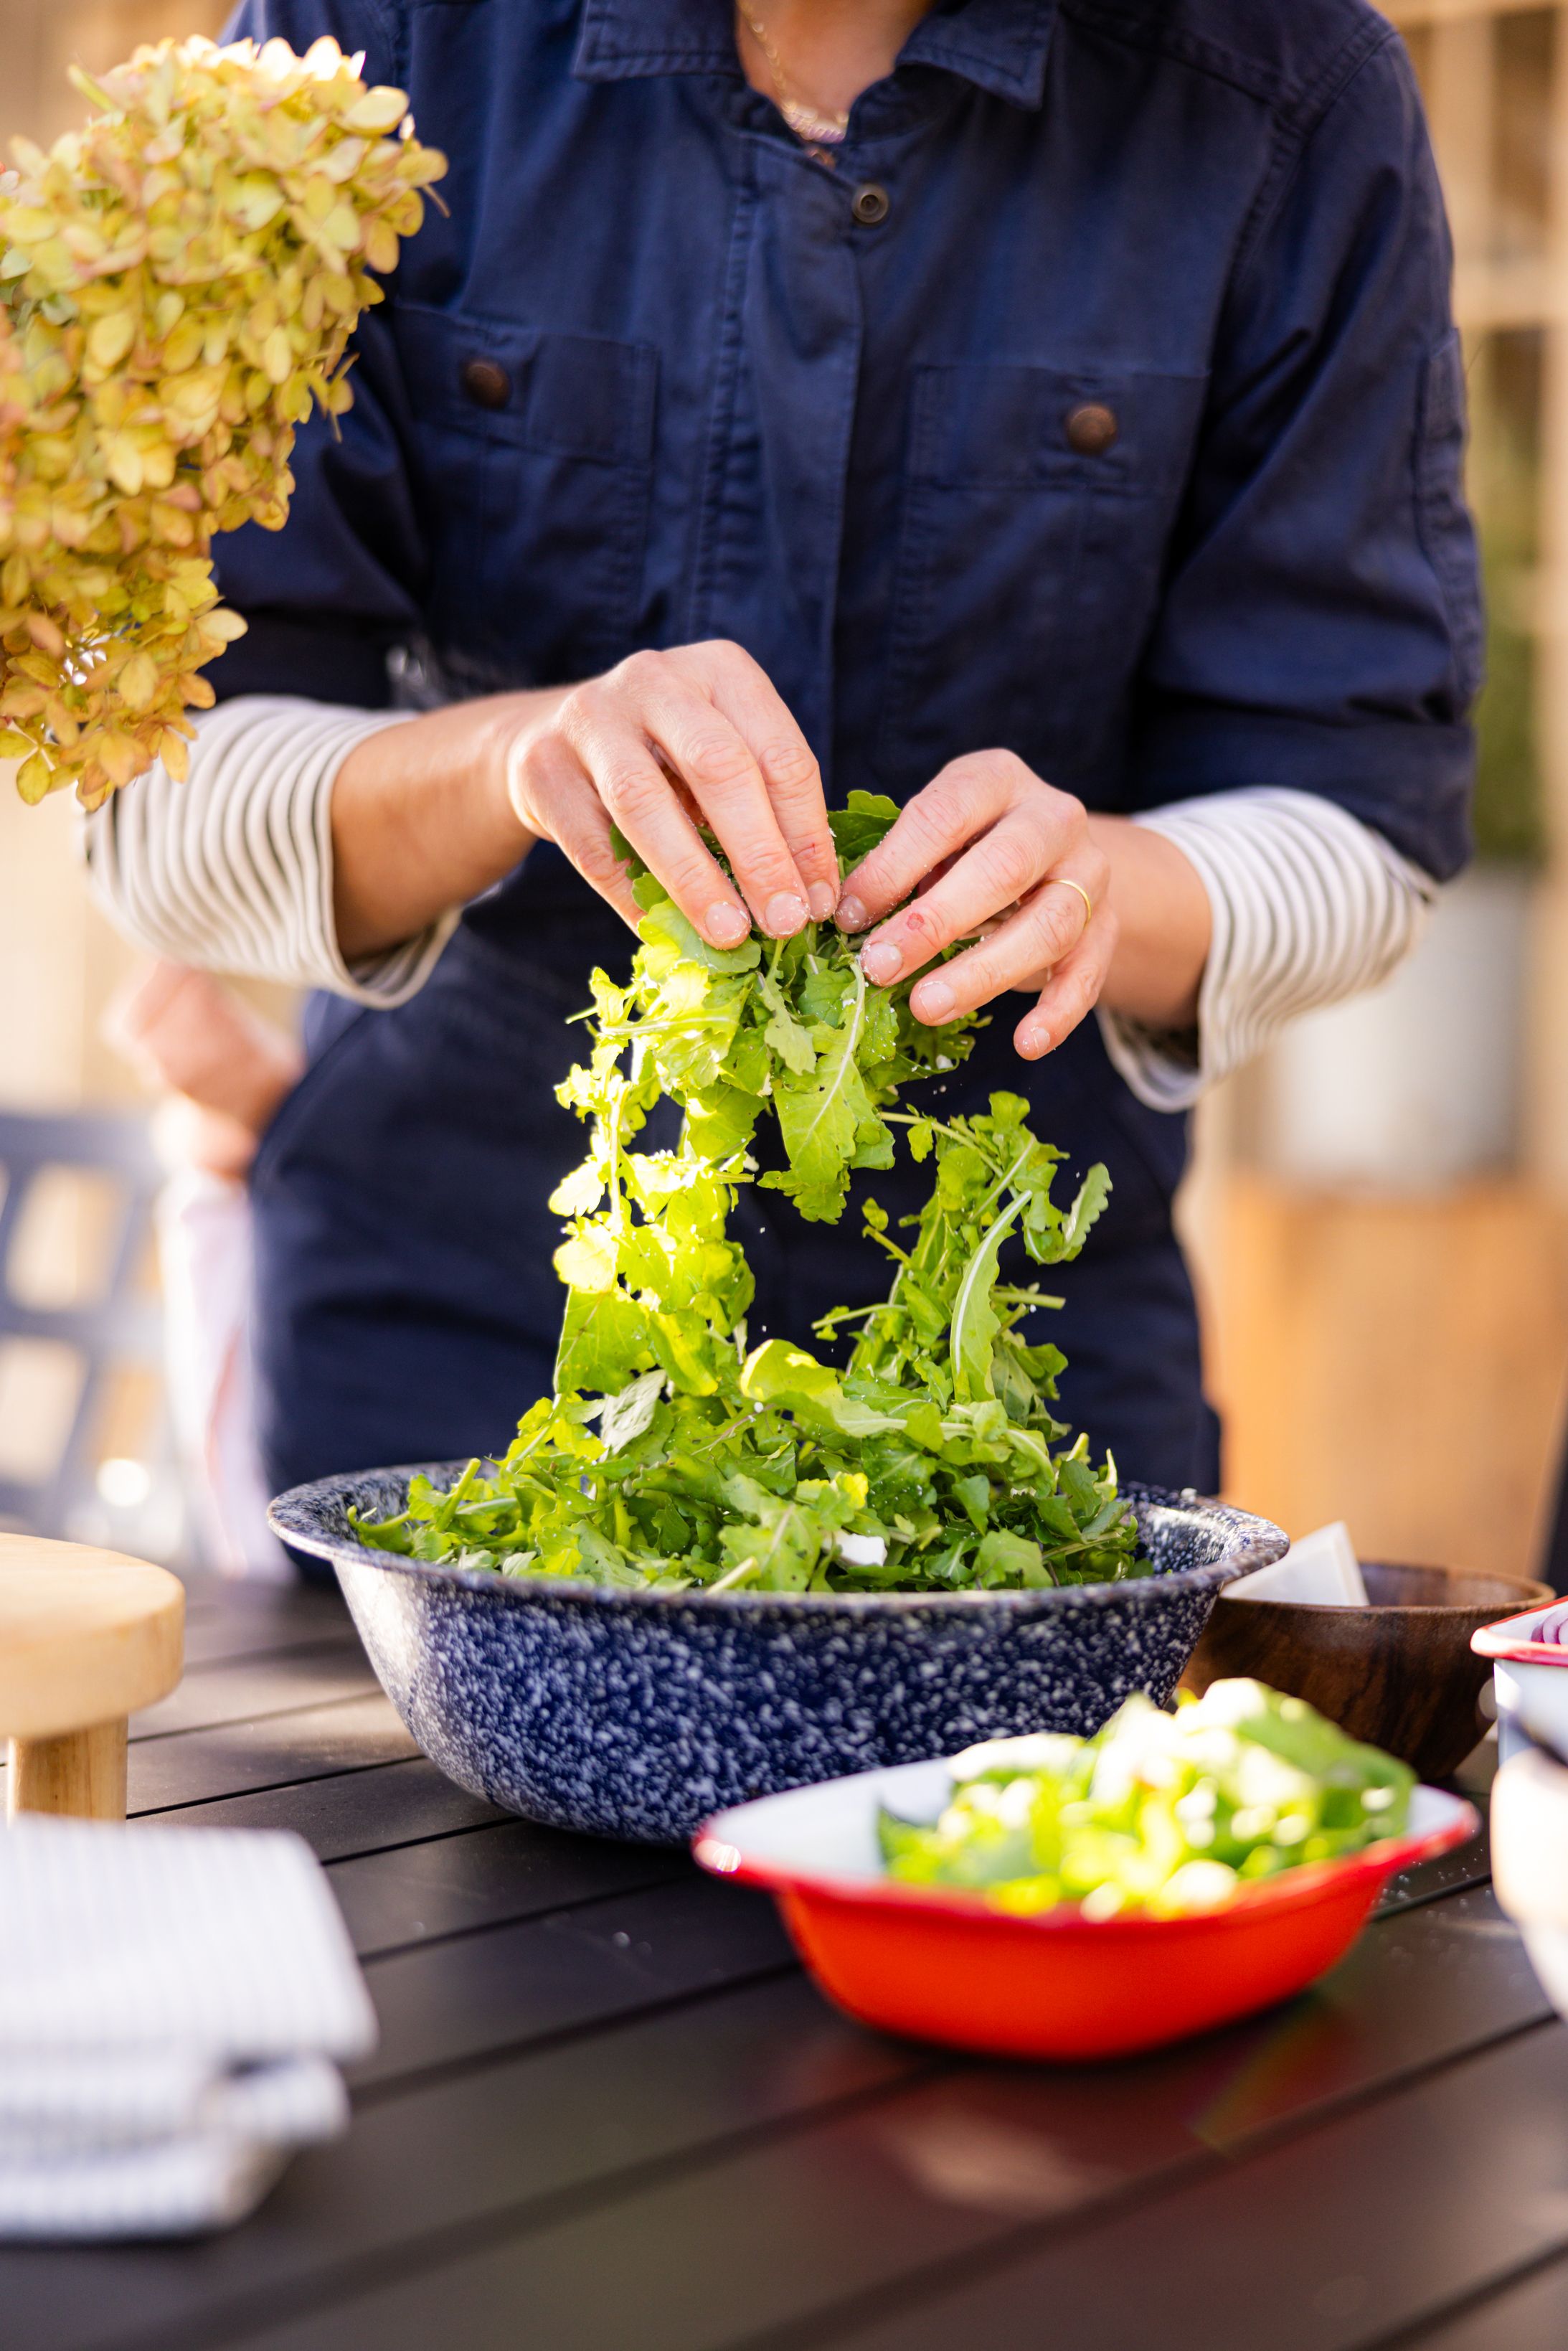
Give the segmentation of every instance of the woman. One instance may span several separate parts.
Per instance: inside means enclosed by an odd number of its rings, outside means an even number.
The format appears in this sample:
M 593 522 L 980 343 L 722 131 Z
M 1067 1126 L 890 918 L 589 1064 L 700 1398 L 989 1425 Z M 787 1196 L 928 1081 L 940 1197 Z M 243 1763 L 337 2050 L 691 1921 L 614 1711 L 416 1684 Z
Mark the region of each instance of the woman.
M 1463 395 L 1441 205 L 1407 60 L 1387 25 L 1347 0 L 245 0 L 235 31 L 366 49 L 368 76 L 408 87 L 421 135 L 450 153 L 449 209 L 415 240 L 361 335 L 352 415 L 301 434 L 290 522 L 222 545 L 221 583 L 251 631 L 225 658 L 190 783 L 151 778 L 94 821 L 99 881 L 128 925 L 164 954 L 315 980 L 308 1074 L 272 1124 L 254 1169 L 264 1437 L 273 1479 L 498 1447 L 548 1378 L 560 1307 L 547 1196 L 582 1141 L 554 1099 L 592 965 L 625 963 L 632 906 L 613 822 L 716 944 L 836 915 L 879 980 L 916 970 L 955 937 L 977 941 L 915 990 L 921 1017 L 990 1003 L 993 1023 L 945 1098 L 956 1110 L 1012 1086 L 1077 1167 L 1103 1156 L 1116 1189 L 1051 1329 L 1071 1359 L 1063 1409 L 1132 1475 L 1215 1487 L 1218 1432 L 1202 1395 L 1195 1310 L 1169 1216 L 1195 1094 L 1291 1012 L 1378 978 L 1410 944 L 1433 888 L 1463 862 L 1479 628 L 1473 543 L 1459 496 Z M 814 1315 L 884 1286 L 856 1227 L 805 1228 L 754 1192 L 738 1218 L 758 1282 L 752 1328 L 807 1337 Z M 892 792 L 905 812 L 840 895 L 824 812 L 857 786 Z M 906 1166 L 874 1182 L 884 1207 L 907 1213 L 925 1180 Z

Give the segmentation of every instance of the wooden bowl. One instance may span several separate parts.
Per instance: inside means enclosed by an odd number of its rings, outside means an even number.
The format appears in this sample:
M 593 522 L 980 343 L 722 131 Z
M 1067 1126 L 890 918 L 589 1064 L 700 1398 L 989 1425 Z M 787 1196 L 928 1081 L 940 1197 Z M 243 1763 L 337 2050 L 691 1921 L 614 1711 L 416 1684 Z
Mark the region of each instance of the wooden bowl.
M 1243 1675 L 1302 1698 L 1354 1737 L 1381 1748 L 1409 1763 L 1424 1782 L 1450 1776 L 1486 1731 L 1476 1703 L 1490 1672 L 1490 1661 L 1472 1653 L 1469 1639 L 1478 1627 L 1552 1599 L 1548 1586 L 1521 1579 L 1424 1566 L 1364 1563 L 1370 1606 L 1364 1608 L 1219 1595 L 1182 1682 L 1198 1696 L 1216 1679 Z

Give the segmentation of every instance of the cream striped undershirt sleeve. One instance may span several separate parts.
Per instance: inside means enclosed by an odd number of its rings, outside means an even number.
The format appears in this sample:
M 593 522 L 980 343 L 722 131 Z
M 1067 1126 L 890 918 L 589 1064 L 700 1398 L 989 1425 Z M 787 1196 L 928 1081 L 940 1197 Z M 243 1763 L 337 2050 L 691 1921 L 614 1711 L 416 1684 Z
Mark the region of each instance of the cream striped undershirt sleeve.
M 202 967 L 328 989 L 371 1007 L 393 1008 L 423 987 L 457 921 L 457 909 L 388 954 L 350 965 L 340 951 L 334 919 L 329 799 L 338 769 L 353 746 L 405 714 L 368 713 L 282 696 L 237 696 L 201 720 L 187 781 L 177 784 L 158 766 L 85 822 L 86 851 L 95 889 L 119 926 L 152 952 Z M 1369 828 L 1317 795 L 1262 787 L 1175 803 L 1138 819 L 1178 844 L 1199 872 L 1212 906 L 1213 939 L 1191 1037 L 1156 1036 L 1102 1008 L 1099 1020 L 1111 1059 L 1140 1101 L 1176 1113 L 1260 1050 L 1290 1018 L 1381 982 L 1416 942 L 1437 885 Z
M 1189 1108 L 1208 1087 L 1257 1056 L 1291 1019 L 1375 987 L 1389 977 L 1417 943 L 1437 893 L 1437 883 L 1370 828 L 1317 794 L 1259 787 L 1167 805 L 1136 820 L 1177 844 L 1197 869 L 1209 898 L 1214 931 L 1199 996 L 1196 1036 L 1179 1040 L 1152 1034 L 1103 1008 L 1098 1016 L 1110 1057 L 1137 1097 L 1154 1108 L 1174 1112 Z
M 458 909 L 388 953 L 350 965 L 339 947 L 334 919 L 330 798 L 339 768 L 357 743 L 413 714 L 366 712 L 296 698 L 256 695 L 224 703 L 200 721 L 186 780 L 177 783 L 160 763 L 85 821 L 86 853 L 95 891 L 120 928 L 152 953 L 198 967 L 329 990 L 369 1006 L 389 1008 L 407 1000 L 423 987 L 458 919 Z

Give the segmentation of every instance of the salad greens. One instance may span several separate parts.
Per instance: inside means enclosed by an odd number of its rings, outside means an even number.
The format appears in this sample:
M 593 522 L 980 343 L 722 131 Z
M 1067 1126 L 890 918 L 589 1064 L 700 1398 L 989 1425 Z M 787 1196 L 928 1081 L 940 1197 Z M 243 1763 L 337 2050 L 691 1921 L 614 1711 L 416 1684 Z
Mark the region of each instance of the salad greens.
M 725 951 L 707 946 L 653 878 L 632 861 L 642 942 L 625 987 L 593 974 L 589 1059 L 569 1073 L 559 1098 L 591 1123 L 589 1153 L 551 1197 L 568 1229 L 554 1263 L 568 1290 L 553 1395 L 533 1405 L 493 1475 L 475 1460 L 448 1493 L 415 1478 L 403 1513 L 356 1528 L 365 1542 L 420 1559 L 526 1575 L 582 1577 L 634 1589 L 925 1590 L 1071 1583 L 1140 1574 L 1135 1524 L 1109 1461 L 1099 1470 L 1051 1413 L 1062 1355 L 1023 1336 L 1024 1317 L 1051 1299 L 1000 1278 L 999 1249 L 1012 1234 L 1038 1267 L 1076 1257 L 1111 1188 L 1103 1166 L 1092 1167 L 1070 1207 L 1051 1197 L 1061 1153 L 1031 1135 L 1022 1098 L 997 1092 L 987 1113 L 945 1121 L 894 1108 L 904 1082 L 954 1068 L 972 1045 L 973 1015 L 932 1030 L 909 1012 L 909 982 L 887 990 L 867 983 L 853 943 L 829 925 Z M 726 1226 L 739 1186 L 759 1177 L 749 1146 L 765 1111 L 776 1118 L 785 1165 L 759 1176 L 808 1219 L 836 1221 L 853 1170 L 892 1166 L 898 1127 L 916 1162 L 933 1162 L 934 1187 L 905 1246 L 874 1201 L 864 1204 L 865 1229 L 893 1267 L 887 1297 L 869 1308 L 834 1310 L 816 1326 L 824 1341 L 858 1330 L 842 1371 L 779 1337 L 747 1350 L 745 1323 L 753 1280 Z M 894 803 L 858 792 L 832 820 L 842 867 L 856 863 L 894 820 Z M 685 1112 L 678 1147 L 648 1153 L 634 1147 L 651 1110 L 665 1095 Z
M 1415 1775 L 1403 1762 L 1351 1739 L 1302 1701 L 1246 1678 L 1215 1682 L 1199 1700 L 1185 1696 L 1173 1717 L 1134 1694 L 1093 1739 L 1046 1734 L 988 1741 L 955 1759 L 952 1799 L 935 1824 L 910 1823 L 883 1810 L 878 1829 L 888 1876 L 905 1884 L 976 1893 L 995 1907 L 1025 1915 L 1075 1902 L 1091 1919 L 1142 1909 L 1166 1915 L 1213 1908 L 1242 1886 L 1301 1865 L 1334 1858 L 1405 1830 Z

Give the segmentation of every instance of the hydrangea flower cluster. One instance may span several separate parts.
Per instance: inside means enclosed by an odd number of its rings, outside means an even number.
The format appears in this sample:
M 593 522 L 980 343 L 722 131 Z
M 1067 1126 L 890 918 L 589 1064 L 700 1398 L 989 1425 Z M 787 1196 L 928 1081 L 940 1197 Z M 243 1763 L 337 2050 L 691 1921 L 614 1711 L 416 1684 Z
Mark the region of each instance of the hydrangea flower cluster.
M 294 433 L 316 404 L 336 416 L 351 404 L 345 367 L 350 335 L 423 217 L 423 192 L 445 172 L 444 158 L 413 140 L 402 92 L 362 81 L 360 64 L 324 37 L 301 58 L 279 40 L 220 47 L 197 38 L 146 47 L 102 79 L 72 74 L 97 111 L 47 152 L 16 141 L 16 172 L 0 176 L 0 756 L 20 758 L 19 789 L 28 801 L 70 785 L 90 809 L 159 758 L 181 776 L 193 728 L 185 712 L 214 699 L 200 671 L 245 625 L 219 605 L 209 557 L 212 535 L 251 520 L 276 530 L 287 518 Z

